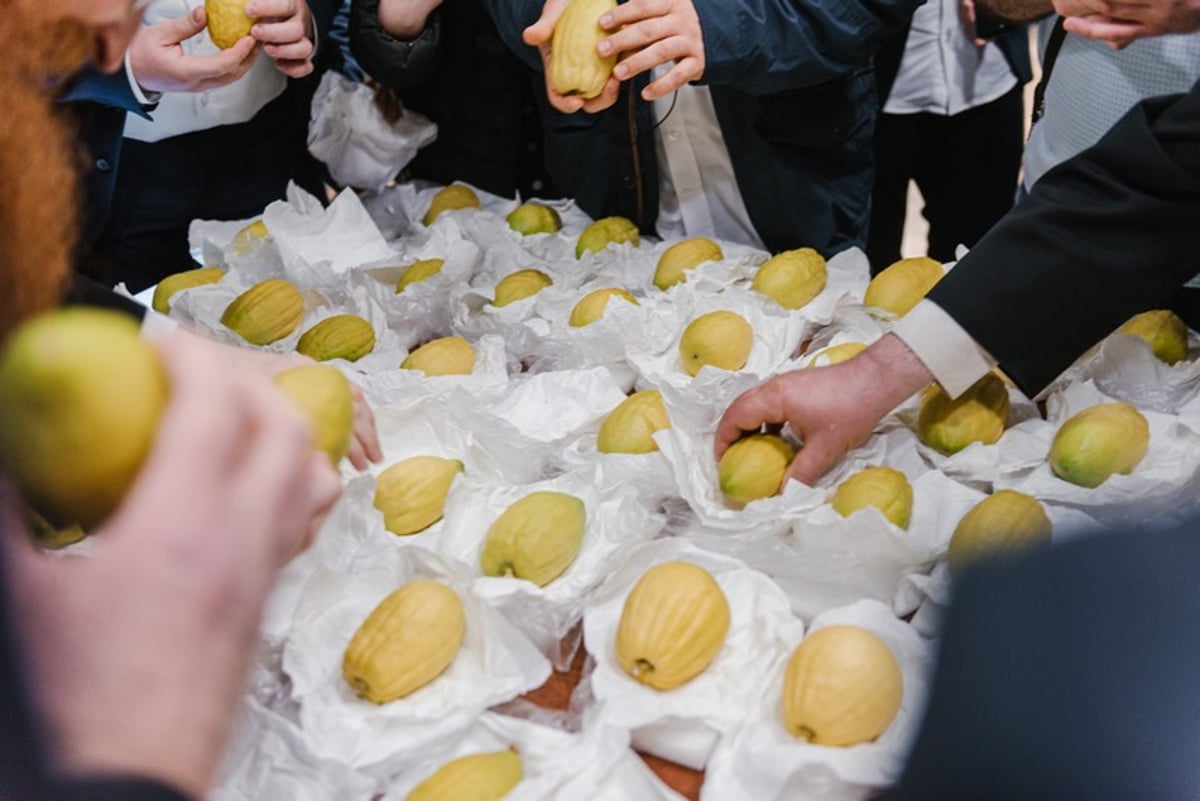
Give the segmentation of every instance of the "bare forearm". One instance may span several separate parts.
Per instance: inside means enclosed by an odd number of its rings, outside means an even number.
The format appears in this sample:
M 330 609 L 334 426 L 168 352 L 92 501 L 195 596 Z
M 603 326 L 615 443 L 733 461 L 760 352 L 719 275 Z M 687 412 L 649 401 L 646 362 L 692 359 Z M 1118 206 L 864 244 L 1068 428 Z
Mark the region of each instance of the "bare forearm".
M 932 373 L 908 346 L 899 337 L 889 333 L 871 346 L 857 358 L 862 361 L 861 375 L 865 383 L 863 399 L 880 419 L 910 397 L 934 381 Z
M 426 27 L 429 15 L 440 4 L 442 0 L 381 0 L 378 10 L 380 24 L 388 34 L 402 41 L 411 41 L 417 38 Z
M 1052 0 L 976 0 L 976 6 L 990 14 L 1012 23 L 1025 23 L 1034 21 L 1053 13 L 1054 9 Z

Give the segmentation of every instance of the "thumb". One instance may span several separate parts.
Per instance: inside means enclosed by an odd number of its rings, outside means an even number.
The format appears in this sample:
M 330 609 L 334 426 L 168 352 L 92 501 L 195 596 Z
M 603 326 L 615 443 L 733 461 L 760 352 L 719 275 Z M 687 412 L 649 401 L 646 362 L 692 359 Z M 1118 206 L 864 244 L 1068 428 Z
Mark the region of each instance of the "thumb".
M 523 39 L 526 44 L 533 46 L 538 46 L 549 43 L 553 36 L 554 29 L 566 5 L 562 0 L 548 0 L 544 6 L 541 15 L 535 23 L 524 30 Z
M 199 6 L 187 15 L 160 23 L 163 27 L 165 37 L 168 44 L 179 44 L 203 31 L 207 24 L 207 15 L 204 6 Z
M 780 486 L 780 493 L 784 490 L 789 480 L 795 480 L 809 486 L 814 485 L 843 454 L 826 438 L 814 438 L 805 441 L 794 458 Z

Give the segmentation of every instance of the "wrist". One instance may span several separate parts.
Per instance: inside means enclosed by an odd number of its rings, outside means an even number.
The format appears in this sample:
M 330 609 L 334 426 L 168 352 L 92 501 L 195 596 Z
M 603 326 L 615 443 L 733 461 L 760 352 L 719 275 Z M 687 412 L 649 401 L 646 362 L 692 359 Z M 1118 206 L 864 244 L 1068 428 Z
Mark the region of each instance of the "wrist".
M 881 417 L 934 381 L 934 376 L 912 350 L 896 335 L 889 332 L 860 355 L 863 365 L 860 374 L 866 384 L 867 396 L 875 409 Z

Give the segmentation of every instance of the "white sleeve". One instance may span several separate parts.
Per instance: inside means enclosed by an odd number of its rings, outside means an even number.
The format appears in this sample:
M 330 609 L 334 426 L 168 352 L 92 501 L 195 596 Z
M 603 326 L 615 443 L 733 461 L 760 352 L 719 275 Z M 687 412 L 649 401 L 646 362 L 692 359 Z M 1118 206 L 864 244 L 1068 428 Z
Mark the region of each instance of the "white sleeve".
M 143 106 L 152 106 L 159 102 L 162 92 L 153 92 L 147 93 L 141 88 L 132 70 L 129 51 L 126 50 L 124 62 L 125 68 L 125 72 L 133 94 L 138 103 Z
M 996 366 L 996 361 L 947 313 L 932 301 L 924 299 L 894 326 L 892 332 L 907 345 L 933 375 L 935 379 L 952 398 L 960 395 Z

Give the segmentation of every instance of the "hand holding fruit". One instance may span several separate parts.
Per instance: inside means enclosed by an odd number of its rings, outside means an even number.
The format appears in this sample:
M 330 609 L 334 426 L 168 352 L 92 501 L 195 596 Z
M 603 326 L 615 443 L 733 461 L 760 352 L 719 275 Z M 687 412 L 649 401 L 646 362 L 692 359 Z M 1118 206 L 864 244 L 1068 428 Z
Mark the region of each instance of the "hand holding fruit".
M 310 74 L 314 68 L 311 59 L 315 51 L 315 24 L 306 0 L 251 0 L 245 7 L 245 13 L 259 21 L 251 29 L 251 35 L 264 46 L 264 52 L 275 61 L 278 69 L 290 78 L 301 78 Z
M 629 0 L 600 17 L 601 28 L 614 33 L 597 44 L 601 56 L 617 56 L 621 59 L 614 69 L 614 77 L 623 82 L 664 64 L 675 63 L 669 72 L 651 83 L 642 92 L 643 100 L 652 101 L 670 94 L 689 82 L 698 80 L 703 76 L 706 64 L 703 33 L 698 15 L 691 0 Z
M 402 41 L 414 41 L 428 25 L 428 18 L 431 12 L 441 4 L 441 0 L 380 0 L 378 7 L 378 14 L 380 25 L 388 34 Z
M 601 9 L 596 6 L 616 6 L 609 0 L 573 0 L 578 6 L 568 20 L 579 15 L 575 23 L 571 23 L 561 31 L 557 30 L 566 11 L 572 0 L 547 0 L 540 17 L 535 24 L 525 29 L 523 38 L 527 45 L 538 47 L 542 58 L 548 99 L 553 107 L 563 113 L 574 113 L 581 110 L 595 114 L 616 103 L 619 91 L 619 82 L 608 74 L 596 89 L 579 92 L 569 89 L 556 88 L 555 72 L 562 68 L 563 60 L 568 58 L 587 71 L 599 73 L 612 68 L 611 61 L 600 56 L 594 45 L 603 35 L 603 30 L 579 13 L 595 7 L 597 20 Z M 557 41 L 561 51 L 556 66 L 553 45 Z M 568 55 L 565 40 L 569 40 L 575 44 Z
M 151 92 L 200 92 L 221 87 L 239 80 L 252 66 L 257 55 L 257 44 L 251 36 L 242 37 L 231 47 L 215 55 L 189 55 L 184 52 L 182 43 L 203 31 L 208 21 L 206 10 L 199 6 L 185 16 L 141 27 L 133 38 L 128 51 L 131 70 L 135 79 L 143 90 Z

